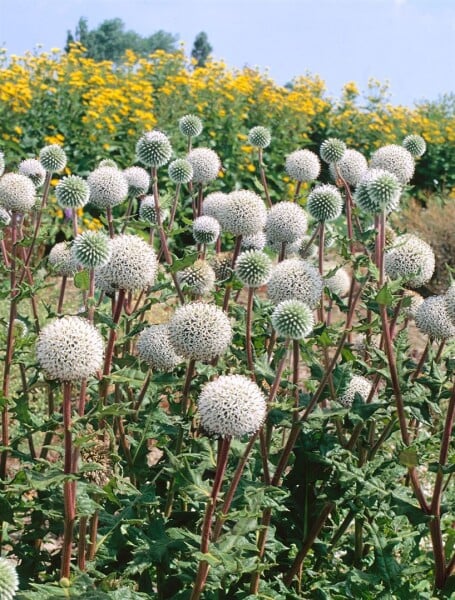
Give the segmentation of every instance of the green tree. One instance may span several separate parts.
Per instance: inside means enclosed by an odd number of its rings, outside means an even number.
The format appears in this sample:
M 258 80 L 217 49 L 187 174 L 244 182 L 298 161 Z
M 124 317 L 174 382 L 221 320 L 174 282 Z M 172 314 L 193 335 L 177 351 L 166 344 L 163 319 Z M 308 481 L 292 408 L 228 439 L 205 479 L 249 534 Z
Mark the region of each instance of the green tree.
M 209 43 L 207 34 L 204 32 L 200 32 L 195 38 L 192 50 L 191 55 L 197 62 L 196 67 L 203 67 L 213 49 L 210 43 Z

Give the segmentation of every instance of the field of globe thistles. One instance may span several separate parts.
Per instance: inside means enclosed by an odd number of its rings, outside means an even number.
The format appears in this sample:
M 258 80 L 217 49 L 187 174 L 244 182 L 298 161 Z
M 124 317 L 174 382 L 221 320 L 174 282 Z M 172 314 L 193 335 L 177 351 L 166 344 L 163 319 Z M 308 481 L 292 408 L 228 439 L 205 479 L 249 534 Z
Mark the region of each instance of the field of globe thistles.
M 91 63 L 77 48 L 71 53 L 14 58 L 1 72 L 0 109 L 8 113 L 0 154 L 1 336 L 2 360 L 0 494 L 0 599 L 42 600 L 54 598 L 130 599 L 327 598 L 451 598 L 455 588 L 455 511 L 453 432 L 455 412 L 455 285 L 447 279 L 442 294 L 432 296 L 430 283 L 438 263 L 431 242 L 407 230 L 403 216 L 412 196 L 425 198 L 428 173 L 439 166 L 438 179 L 450 183 L 453 174 L 434 159 L 444 145 L 432 128 L 451 136 L 449 119 L 426 124 L 420 110 L 384 109 L 380 130 L 358 128 L 374 114 L 355 108 L 359 122 L 325 99 L 319 79 L 299 79 L 292 90 L 280 88 L 255 71 L 231 72 L 219 63 L 188 72 L 182 55 L 156 54 L 150 62 L 129 55 L 125 65 L 114 72 L 107 63 Z M 343 102 L 353 100 L 351 85 Z

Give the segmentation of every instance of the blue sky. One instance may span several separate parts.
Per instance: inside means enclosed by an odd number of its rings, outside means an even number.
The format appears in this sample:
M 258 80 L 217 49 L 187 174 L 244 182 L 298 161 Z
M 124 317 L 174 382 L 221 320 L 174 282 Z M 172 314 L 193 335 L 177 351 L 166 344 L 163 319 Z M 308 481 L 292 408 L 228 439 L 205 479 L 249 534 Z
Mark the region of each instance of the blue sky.
M 80 16 L 87 16 L 91 29 L 107 18 L 121 17 L 128 29 L 132 29 L 145 36 L 159 29 L 177 34 L 189 53 L 197 32 L 206 31 L 214 49 L 213 56 L 223 59 L 232 67 L 255 66 L 266 69 L 277 82 L 283 84 L 297 75 L 309 72 L 320 75 L 326 82 L 330 95 L 338 96 L 344 83 L 353 80 L 365 91 L 369 77 L 390 82 L 391 98 L 394 103 L 410 104 L 423 99 L 435 99 L 441 94 L 455 91 L 455 0 L 0 0 L 0 42 L 10 53 L 21 54 L 41 43 L 45 50 L 65 45 L 66 31 L 74 28 Z

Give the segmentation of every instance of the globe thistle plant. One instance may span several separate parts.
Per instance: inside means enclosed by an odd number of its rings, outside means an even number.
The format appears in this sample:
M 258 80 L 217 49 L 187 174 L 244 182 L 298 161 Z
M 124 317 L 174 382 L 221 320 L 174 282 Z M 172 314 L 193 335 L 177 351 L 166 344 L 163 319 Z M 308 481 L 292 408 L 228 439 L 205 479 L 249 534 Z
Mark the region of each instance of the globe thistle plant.
M 194 264 L 189 266 L 183 270 L 176 273 L 177 280 L 183 291 L 188 291 L 195 296 L 202 296 L 207 294 L 213 290 L 215 282 L 215 273 L 210 264 L 203 260 L 197 260 Z
M 227 350 L 232 338 L 232 329 L 228 318 L 224 312 L 215 305 L 198 302 L 183 305 L 177 308 L 169 324 L 169 338 L 176 353 L 187 359 L 205 361 L 209 361 L 221 355 Z
M 223 229 L 223 217 L 224 211 L 227 205 L 228 195 L 222 192 L 214 192 L 207 195 L 203 201 L 202 208 L 202 215 L 210 216 L 216 219 L 220 224 Z
M 67 157 L 65 152 L 62 147 L 57 144 L 52 144 L 42 148 L 39 155 L 39 159 L 42 165 L 46 171 L 50 173 L 54 173 L 62 171 L 65 167 L 67 163 Z
M 257 385 L 253 381 L 242 375 L 227 375 L 221 376 L 205 385 L 200 393 L 197 403 L 201 426 L 209 435 L 220 437 L 233 437 L 240 438 L 246 435 L 251 435 L 260 429 L 265 419 L 267 410 L 265 397 Z
M 18 171 L 21 174 L 29 178 L 33 183 L 36 188 L 38 188 L 42 186 L 45 180 L 46 175 L 46 171 L 39 160 L 33 159 L 25 159 L 19 164 Z
M 100 334 L 90 322 L 78 317 L 63 317 L 52 322 L 41 330 L 36 346 L 36 353 L 38 362 L 45 373 L 48 379 L 56 379 L 64 382 L 81 381 L 93 375 L 102 367 L 104 344 Z
M 101 231 L 92 231 L 88 230 L 77 236 L 73 242 L 72 251 L 76 262 L 84 268 L 88 269 L 92 269 L 103 266 L 109 261 L 111 254 L 110 239 Z
M 409 234 L 405 234 L 397 237 L 393 245 L 389 250 L 385 252 L 384 258 L 385 272 L 391 279 L 403 278 L 406 285 L 412 288 L 417 288 L 423 285 L 429 281 L 433 274 L 435 266 L 435 256 L 430 246 L 425 242 L 416 236 Z
M 216 179 L 221 168 L 221 162 L 217 153 L 213 150 L 203 147 L 192 149 L 188 154 L 187 161 L 191 164 L 193 171 L 193 183 L 206 184 Z
M 168 173 L 170 178 L 173 183 L 180 184 L 186 184 L 193 180 L 193 167 L 191 163 L 186 159 L 179 158 L 173 161 L 169 164 L 168 169 Z
M 372 383 L 362 376 L 354 375 L 351 379 L 348 385 L 346 390 L 337 398 L 338 402 L 344 407 L 349 408 L 353 405 L 356 395 L 360 396 L 365 403 L 368 398 L 372 389 Z
M 312 151 L 304 149 L 305 150 L 296 150 L 287 156 L 285 164 L 285 169 L 290 178 L 299 182 L 304 182 L 316 180 L 320 174 L 321 164 L 317 155 Z
M 350 290 L 351 286 L 351 278 L 348 272 L 343 268 L 338 268 L 334 274 L 329 277 L 324 277 L 324 285 L 328 288 L 330 292 L 340 297 L 347 296 Z
M 229 193 L 225 207 L 220 216 L 220 220 L 222 228 L 236 236 L 245 235 L 252 235 L 264 229 L 267 217 L 267 213 L 265 205 L 261 197 L 257 194 L 251 191 L 245 190 L 240 190 Z
M 333 220 L 339 217 L 341 213 L 343 204 L 343 200 L 340 193 L 336 187 L 327 183 L 326 185 L 320 185 L 313 189 L 308 198 L 307 205 L 307 209 L 310 215 L 317 221 L 322 222 Z
M 405 137 L 402 144 L 405 149 L 411 154 L 413 158 L 419 158 L 425 153 L 426 149 L 426 142 L 422 136 L 414 134 L 412 134 Z
M 203 124 L 201 119 L 197 116 L 193 114 L 187 114 L 179 119 L 179 129 L 182 135 L 190 138 L 199 136 L 202 132 L 203 128 Z
M 67 242 L 61 242 L 54 245 L 49 254 L 48 261 L 54 272 L 59 275 L 65 277 L 71 277 L 79 270 L 79 265 L 72 251 L 71 245 Z
M 74 208 L 83 207 L 88 202 L 90 195 L 90 190 L 89 185 L 83 178 L 76 175 L 71 175 L 63 178 L 57 185 L 55 191 L 57 201 L 62 208 Z
M 278 263 L 273 269 L 268 284 L 268 297 L 276 304 L 288 300 L 299 300 L 313 307 L 319 302 L 323 288 L 323 281 L 317 269 L 305 261 L 295 258 L 291 258 Z
M 128 183 L 124 174 L 118 169 L 110 167 L 99 167 L 89 174 L 87 181 L 90 191 L 89 201 L 98 208 L 103 209 L 109 209 L 119 204 L 125 200 L 128 194 Z
M 401 146 L 393 144 L 379 148 L 372 156 L 370 163 L 370 168 L 386 170 L 393 173 L 401 184 L 407 184 L 411 179 L 414 173 L 415 165 L 413 157 L 409 151 Z
M 0 557 L 0 598 L 3 600 L 13 600 L 19 587 L 19 581 L 16 569 L 12 562 L 5 558 Z
M 444 295 L 427 297 L 420 305 L 416 311 L 415 316 L 415 324 L 421 332 L 436 340 L 446 340 L 455 337 L 455 326 L 450 317 L 447 307 L 447 300 Z
M 256 288 L 266 284 L 270 276 L 272 265 L 270 258 L 263 252 L 259 250 L 248 250 L 241 253 L 238 257 L 235 264 L 235 271 L 238 278 L 246 287 L 252 288 Z
M 346 144 L 341 140 L 337 138 L 328 138 L 321 144 L 320 151 L 320 155 L 323 161 L 327 163 L 337 163 L 342 160 L 346 150 Z
M 192 229 L 193 237 L 197 244 L 211 244 L 215 243 L 219 236 L 221 231 L 219 222 L 214 218 L 206 215 L 202 215 L 194 220 Z
M 171 371 L 184 360 L 176 354 L 170 342 L 168 326 L 166 323 L 160 325 L 153 325 L 146 328 L 139 334 L 136 347 L 138 358 L 144 362 L 155 371 Z
M 273 326 L 279 336 L 295 340 L 301 339 L 307 336 L 312 330 L 314 326 L 314 320 L 311 308 L 306 304 L 298 300 L 285 300 L 277 305 L 274 310 L 271 318 Z
M 271 141 L 271 134 L 269 129 L 265 127 L 261 126 L 256 126 L 251 129 L 248 134 L 248 140 L 251 145 L 255 147 L 263 149 L 270 145 Z
M 168 137 L 162 132 L 156 130 L 145 133 L 138 141 L 136 145 L 136 154 L 139 161 L 148 167 L 157 168 L 168 163 L 172 155 L 172 147 Z
M 269 243 L 285 243 L 289 244 L 294 242 L 298 239 L 303 237 L 307 229 L 307 217 L 305 211 L 299 206 L 292 202 L 280 202 L 272 206 L 267 215 L 265 227 L 266 238 Z
M 13 173 L 6 173 L 0 180 L 0 206 L 9 211 L 23 214 L 28 212 L 34 206 L 36 199 L 36 190 L 32 181 L 24 175 Z
M 241 249 L 245 251 L 246 250 L 263 250 L 266 245 L 267 241 L 265 233 L 262 231 L 260 231 L 255 234 L 249 235 L 251 236 L 246 236 L 242 237 Z
M 329 167 L 332 178 L 336 181 L 338 177 L 338 173 L 350 186 L 357 186 L 365 173 L 368 169 L 368 164 L 366 158 L 358 151 L 351 149 L 347 149 L 344 154 L 341 160 L 336 163 L 331 163 Z
M 403 306 L 403 312 L 406 317 L 410 319 L 415 319 L 415 317 L 417 310 L 424 300 L 424 298 L 418 293 L 413 290 L 405 290 L 403 297 L 405 298 L 409 298 L 410 302 L 409 306 Z
M 126 179 L 128 185 L 128 189 L 130 194 L 135 197 L 143 195 L 147 193 L 149 189 L 150 185 L 150 177 L 146 170 L 141 167 L 136 166 L 132 166 L 124 170 L 123 173 Z

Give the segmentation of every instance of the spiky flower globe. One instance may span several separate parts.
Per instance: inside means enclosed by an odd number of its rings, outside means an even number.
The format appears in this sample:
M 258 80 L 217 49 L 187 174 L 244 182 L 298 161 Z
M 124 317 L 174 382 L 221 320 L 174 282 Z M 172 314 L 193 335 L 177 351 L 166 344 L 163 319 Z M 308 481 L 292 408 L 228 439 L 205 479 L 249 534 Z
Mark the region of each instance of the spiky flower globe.
M 412 134 L 405 137 L 402 144 L 405 149 L 415 158 L 419 158 L 425 153 L 426 149 L 426 142 L 422 136 L 414 134 Z
M 1 600 L 11 600 L 15 597 L 16 593 L 19 588 L 19 581 L 16 569 L 12 562 L 0 556 L 0 596 Z
M 307 229 L 307 217 L 305 211 L 295 203 L 283 201 L 273 205 L 267 215 L 265 227 L 266 238 L 269 243 L 293 243 L 298 239 L 303 237 Z
M 240 281 L 246 286 L 250 288 L 255 288 L 266 284 L 270 276 L 272 265 L 270 258 L 263 252 L 259 250 L 247 250 L 238 256 L 235 266 L 235 272 Z
M 404 299 L 408 298 L 410 302 L 409 306 L 403 306 L 403 312 L 406 317 L 410 319 L 415 319 L 415 317 L 417 310 L 424 300 L 424 298 L 418 293 L 413 290 L 405 290 L 404 295 Z
M 213 150 L 203 147 L 192 149 L 187 156 L 187 160 L 191 165 L 193 169 L 193 183 L 206 184 L 216 179 L 221 168 L 221 162 L 217 153 Z
M 382 169 L 393 173 L 401 184 L 407 184 L 411 179 L 414 173 L 415 165 L 414 159 L 410 152 L 401 146 L 393 144 L 379 148 L 372 156 L 370 162 L 370 168 Z
M 48 259 L 48 263 L 56 274 L 66 277 L 71 277 L 79 270 L 79 265 L 72 251 L 71 245 L 67 242 L 61 242 L 54 245 L 49 254 Z
M 169 324 L 169 338 L 176 353 L 187 359 L 209 361 L 221 355 L 227 350 L 232 338 L 232 331 L 229 319 L 223 311 L 215 305 L 198 302 L 183 305 L 177 308 Z
M 210 264 L 203 260 L 197 260 L 195 263 L 176 273 L 177 280 L 183 291 L 187 291 L 196 296 L 202 296 L 207 294 L 213 290 L 215 283 L 215 273 Z
M 136 153 L 138 160 L 146 166 L 156 168 L 164 165 L 168 163 L 172 155 L 172 147 L 168 137 L 162 132 L 155 130 L 144 133 L 138 141 L 136 145 Z
M 88 202 L 90 195 L 90 189 L 88 184 L 82 177 L 75 175 L 71 175 L 63 178 L 57 185 L 55 191 L 57 201 L 62 208 L 74 208 L 83 207 Z
M 307 205 L 307 209 L 310 215 L 317 221 L 322 222 L 333 220 L 339 217 L 342 211 L 343 201 L 341 194 L 336 187 L 330 184 L 326 184 L 315 187 L 308 197 Z
M 89 174 L 87 181 L 90 191 L 89 201 L 98 208 L 103 209 L 110 208 L 119 204 L 124 201 L 128 193 L 128 183 L 124 174 L 118 169 L 110 167 L 99 167 Z
M 10 224 L 11 220 L 11 217 L 8 211 L 2 207 L 0 207 L 0 228 L 2 228 L 6 227 Z
M 416 311 L 415 318 L 415 324 L 421 332 L 436 340 L 445 340 L 455 337 L 455 325 L 452 321 L 447 310 L 447 304 L 445 295 L 427 297 L 420 305 Z
M 5 167 L 5 163 L 4 154 L 1 150 L 0 153 L 0 177 L 3 175 Z
M 345 296 L 349 293 L 351 286 L 351 278 L 348 272 L 343 268 L 338 268 L 335 273 L 330 276 L 324 278 L 324 285 L 328 288 L 330 292 L 336 295 L 341 297 Z
M 38 338 L 36 349 L 37 360 L 48 379 L 56 379 L 67 382 L 83 380 L 95 374 L 102 367 L 104 348 L 103 338 L 89 321 L 78 317 L 70 316 L 55 320 L 42 329 Z
M 445 298 L 446 300 L 446 307 L 447 313 L 453 324 L 455 325 L 455 283 L 453 283 L 446 294 Z
M 301 150 L 297 150 L 288 155 L 285 162 L 285 169 L 290 178 L 299 182 L 308 182 L 317 179 L 320 173 L 321 165 L 319 158 L 315 153 L 306 149 Z
M 311 237 L 307 235 L 302 238 L 302 240 L 299 240 L 297 251 L 298 256 L 303 259 L 307 259 L 314 258 L 318 255 L 318 248 L 317 244 L 313 243 L 309 244 Z
M 79 447 L 81 460 L 83 465 L 82 477 L 87 481 L 96 485 L 101 488 L 108 484 L 113 474 L 112 455 L 109 446 L 102 436 L 98 436 L 92 427 L 88 427 L 85 433 L 91 441 L 84 441 Z M 91 598 L 94 600 L 103 598 L 97 595 L 86 595 L 86 598 Z M 90 465 L 96 465 L 98 468 L 89 469 Z
M 72 250 L 75 258 L 78 264 L 87 269 L 92 269 L 103 266 L 108 262 L 111 255 L 110 240 L 102 231 L 92 231 L 88 230 L 77 236 L 73 242 Z
M 202 205 L 202 214 L 215 218 L 220 224 L 223 229 L 222 217 L 223 218 L 224 211 L 227 205 L 228 194 L 221 192 L 214 192 L 207 195 L 204 199 Z
M 149 326 L 140 333 L 137 342 L 136 348 L 139 359 L 143 361 L 155 371 L 171 371 L 184 360 L 176 354 L 169 340 L 169 332 L 167 324 Z
M 355 195 L 355 201 L 361 210 L 369 213 L 376 214 L 384 211 L 388 213 L 398 208 L 400 199 L 401 190 L 401 186 L 395 175 L 389 171 L 382 169 L 369 169 L 362 178 L 357 188 Z
M 311 308 L 306 304 L 298 300 L 285 300 L 277 305 L 274 310 L 271 318 L 273 326 L 279 336 L 296 340 L 301 339 L 308 335 L 312 330 L 314 326 L 314 320 Z
M 247 236 L 243 236 L 242 239 L 241 246 L 242 250 L 262 250 L 266 245 L 267 241 L 265 233 L 262 230 L 254 234 Z
M 65 167 L 67 163 L 67 157 L 65 152 L 62 147 L 57 144 L 52 144 L 42 148 L 39 155 L 39 159 L 42 165 L 47 172 L 53 173 L 62 171 Z
M 329 168 L 332 176 L 335 181 L 338 179 L 338 174 L 351 186 L 357 186 L 363 176 L 368 169 L 368 164 L 366 158 L 359 152 L 353 149 L 347 149 L 344 154 L 341 160 L 336 163 L 331 163 Z
M 210 435 L 218 437 L 235 437 L 240 438 L 246 435 L 251 435 L 258 431 L 264 422 L 267 410 L 265 397 L 256 383 L 242 375 L 224 375 L 206 384 L 200 393 L 197 403 L 202 428 Z
M 299 256 L 303 238 L 297 238 L 294 242 L 290 243 L 286 243 L 284 249 L 284 255 L 283 252 L 283 242 L 271 242 L 269 239 L 266 246 L 279 255 L 283 255 L 282 258 L 288 258 L 292 257 Z
M 304 261 L 296 258 L 291 258 L 278 263 L 273 269 L 268 284 L 268 297 L 276 304 L 288 300 L 299 300 L 313 307 L 320 301 L 321 295 L 323 288 L 323 281 L 318 271 L 315 267 Z
M 194 220 L 192 229 L 193 237 L 198 244 L 212 244 L 218 239 L 221 230 L 219 222 L 214 217 L 203 215 Z
M 343 407 L 350 408 L 353 404 L 357 393 L 361 397 L 363 401 L 367 400 L 371 392 L 372 387 L 372 383 L 364 377 L 358 375 L 354 375 L 351 379 L 348 385 L 346 390 L 339 396 L 337 400 Z
M 136 166 L 132 166 L 124 170 L 123 173 L 126 179 L 128 185 L 128 189 L 130 194 L 135 197 L 143 195 L 147 193 L 150 185 L 150 177 L 146 170 L 141 167 Z
M 180 184 L 186 184 L 190 182 L 193 178 L 193 169 L 192 165 L 188 160 L 184 159 L 176 159 L 169 164 L 168 169 L 168 173 L 170 178 L 173 183 Z
M 341 140 L 337 138 L 328 138 L 321 144 L 320 151 L 320 155 L 323 161 L 327 163 L 337 163 L 341 161 L 346 151 L 346 144 Z
M 263 230 L 267 217 L 267 211 L 264 203 L 261 197 L 254 192 L 247 190 L 239 190 L 229 193 L 225 208 L 220 216 L 222 229 L 227 231 L 236 236 L 242 235 L 251 235 Z
M 36 190 L 32 181 L 24 175 L 13 173 L 6 173 L 0 180 L 0 206 L 10 211 L 23 214 L 29 211 L 35 203 L 35 199 Z
M 271 134 L 269 129 L 265 127 L 261 126 L 257 126 L 252 128 L 249 132 L 248 136 L 248 140 L 251 145 L 255 147 L 263 149 L 270 145 L 271 141 Z
M 99 162 L 98 167 L 107 167 L 118 168 L 118 166 L 116 162 L 112 159 L 103 159 Z
M 112 289 L 122 289 L 128 291 L 132 291 L 146 289 L 154 283 L 157 270 L 157 261 L 155 251 L 140 237 L 136 235 L 123 234 L 113 238 L 110 242 L 111 250 L 111 256 L 108 262 L 104 266 L 100 267 L 95 270 L 95 281 L 98 285 L 98 281 L 108 283 Z
M 411 234 L 404 234 L 396 238 L 391 248 L 385 252 L 384 259 L 385 272 L 390 279 L 403 278 L 405 284 L 412 288 L 417 288 L 423 285 L 429 281 L 433 274 L 435 266 L 435 256 L 430 246 L 418 237 Z
M 150 195 L 146 196 L 141 200 L 139 208 L 139 216 L 140 220 L 153 225 L 157 223 L 157 214 L 154 196 Z M 168 215 L 168 211 L 164 208 L 160 206 L 160 212 L 161 222 L 165 221 Z
M 222 282 L 227 280 L 231 278 L 232 272 L 232 253 L 228 252 L 226 253 L 220 253 L 215 255 L 211 258 L 210 263 L 215 273 L 215 277 L 217 282 Z
M 21 174 L 29 178 L 37 188 L 42 186 L 45 180 L 46 175 L 46 171 L 39 160 L 35 159 L 25 159 L 19 164 L 18 171 Z
M 189 137 L 196 137 L 200 135 L 203 129 L 203 124 L 201 119 L 197 116 L 193 114 L 187 114 L 179 119 L 179 129 L 182 135 Z

